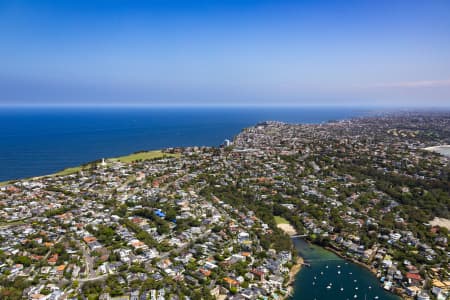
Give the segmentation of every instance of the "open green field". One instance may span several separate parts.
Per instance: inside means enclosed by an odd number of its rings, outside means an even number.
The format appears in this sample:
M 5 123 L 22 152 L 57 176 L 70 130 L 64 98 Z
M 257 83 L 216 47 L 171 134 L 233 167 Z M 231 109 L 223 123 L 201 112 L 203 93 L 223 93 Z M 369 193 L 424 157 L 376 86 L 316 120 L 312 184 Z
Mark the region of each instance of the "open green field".
M 174 154 L 164 153 L 160 150 L 156 150 L 154 151 L 140 152 L 118 157 L 112 158 L 109 160 L 113 160 L 125 163 L 130 163 L 136 161 L 147 160 L 166 157 L 179 157 L 179 154 Z
M 0 182 L 0 186 L 3 186 L 8 184 L 12 181 L 2 181 L 4 182 Z
M 112 161 L 117 161 L 125 163 L 131 163 L 137 161 L 149 160 L 154 159 L 166 157 L 180 157 L 180 154 L 176 154 L 164 153 L 160 150 L 156 150 L 152 151 L 147 151 L 135 153 L 123 156 L 112 158 L 106 159 Z M 67 168 L 58 172 L 48 175 L 42 176 L 39 177 L 55 176 L 64 176 L 77 173 L 85 168 L 88 168 L 87 164 L 86 166 L 79 166 Z M 7 185 L 13 181 L 3 181 L 5 182 L 0 182 L 0 186 Z
M 73 167 L 67 168 L 52 175 L 63 176 L 73 174 L 78 172 L 83 169 L 81 168 L 83 167 L 79 166 L 77 167 Z
M 158 149 L 154 151 L 148 151 L 135 153 L 123 156 L 111 158 L 105 160 L 124 162 L 122 163 L 131 163 L 136 161 L 140 161 L 160 158 L 167 157 L 179 157 L 179 154 L 174 154 L 164 153 Z M 58 175 L 62 176 L 76 173 L 83 169 L 82 165 L 81 166 L 73 167 L 65 169 L 52 175 Z
M 48 175 L 39 176 L 30 178 L 24 178 L 19 180 L 25 180 L 29 179 L 45 177 L 52 176 L 63 176 L 67 175 L 74 174 L 82 170 L 82 167 L 80 166 L 76 167 L 73 167 L 67 168 L 56 173 Z M 17 180 L 8 180 L 10 181 L 6 181 L 0 182 L 0 186 L 2 186 L 7 185 L 16 181 L 19 181 Z
M 118 157 L 110 158 L 106 159 L 112 161 L 117 161 L 125 163 L 131 163 L 136 161 L 140 161 L 160 158 L 167 157 L 179 157 L 179 154 L 174 154 L 164 153 L 158 149 L 153 151 L 148 151 L 135 153 Z M 78 167 L 73 167 L 65 169 L 56 173 L 51 175 L 63 176 L 73 174 L 78 172 L 84 168 L 81 166 L 76 166 Z
M 274 217 L 276 224 L 289 224 L 289 221 L 282 217 L 278 216 L 274 216 Z

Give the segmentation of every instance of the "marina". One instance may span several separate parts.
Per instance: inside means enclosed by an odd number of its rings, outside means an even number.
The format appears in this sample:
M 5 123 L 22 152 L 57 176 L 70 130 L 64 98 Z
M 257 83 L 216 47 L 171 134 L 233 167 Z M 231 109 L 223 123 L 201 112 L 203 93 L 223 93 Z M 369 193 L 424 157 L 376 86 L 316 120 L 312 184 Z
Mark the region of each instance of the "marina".
M 294 292 L 291 299 L 300 300 L 352 299 L 363 299 L 398 300 L 400 298 L 383 289 L 378 280 L 375 276 L 361 266 L 345 260 L 339 257 L 335 254 L 318 246 L 310 244 L 301 238 L 294 238 L 293 240 L 296 248 L 304 260 L 304 266 L 309 265 L 309 267 L 303 267 L 297 275 L 294 285 Z

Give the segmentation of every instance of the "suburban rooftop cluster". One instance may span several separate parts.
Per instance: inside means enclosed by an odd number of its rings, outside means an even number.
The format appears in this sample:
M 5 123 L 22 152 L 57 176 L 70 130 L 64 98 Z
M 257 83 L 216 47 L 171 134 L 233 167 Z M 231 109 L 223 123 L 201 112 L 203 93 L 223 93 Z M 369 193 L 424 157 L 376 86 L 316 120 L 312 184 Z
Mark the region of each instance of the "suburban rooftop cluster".
M 450 286 L 449 263 L 450 171 L 449 158 L 423 149 L 430 147 L 450 144 L 450 115 L 446 113 L 405 113 L 392 115 L 391 114 L 315 125 L 291 125 L 278 122 L 265 122 L 244 130 L 234 141 L 234 150 L 257 156 L 264 164 L 263 172 L 269 193 L 257 196 L 262 200 L 275 206 L 275 212 L 282 215 L 311 240 L 369 268 L 380 280 L 385 289 L 406 297 L 448 299 Z M 284 207 L 276 211 L 277 203 Z M 258 167 L 254 161 L 248 165 Z M 271 196 L 276 191 L 277 197 Z
M 2 275 L 2 296 L 8 298 L 49 299 L 204 299 L 244 297 L 255 298 L 260 296 L 278 298 L 288 293 L 285 287 L 293 260 L 288 237 L 284 248 L 278 245 L 262 246 L 260 237 L 272 236 L 275 242 L 278 235 L 284 236 L 277 228 L 273 230 L 250 210 L 238 210 L 211 194 L 207 196 L 198 195 L 207 184 L 201 166 L 210 165 L 209 172 L 216 172 L 214 149 L 186 149 L 182 158 L 164 158 L 127 164 L 114 161 L 93 164 L 75 174 L 49 177 L 20 181 L 0 187 L 1 223 L 0 271 Z
M 298 262 L 290 237 L 277 227 L 275 216 L 288 221 L 298 234 L 368 268 L 379 278 L 385 289 L 407 297 L 447 299 L 450 287 L 449 268 L 450 171 L 449 158 L 423 149 L 432 146 L 450 144 L 450 115 L 443 113 L 406 113 L 398 115 L 384 115 L 320 124 L 295 125 L 276 122 L 265 122 L 243 130 L 233 141 L 220 148 L 206 147 L 171 148 L 160 157 L 128 163 L 112 160 L 89 164 L 72 174 L 44 177 L 11 182 L 0 187 L 0 295 L 2 299 L 194 299 L 280 299 L 290 294 L 293 275 Z

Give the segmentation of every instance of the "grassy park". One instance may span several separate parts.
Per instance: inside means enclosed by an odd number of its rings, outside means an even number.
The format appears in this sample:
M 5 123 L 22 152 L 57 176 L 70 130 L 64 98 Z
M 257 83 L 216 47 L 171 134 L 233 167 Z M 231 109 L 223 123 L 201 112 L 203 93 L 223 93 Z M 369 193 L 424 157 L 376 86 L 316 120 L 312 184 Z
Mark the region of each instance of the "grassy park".
M 280 224 L 289 224 L 288 220 L 285 219 L 285 218 L 278 216 L 274 216 L 275 221 L 277 225 Z
M 107 161 L 116 161 L 124 163 L 131 163 L 137 161 L 141 161 L 161 158 L 166 157 L 179 157 L 181 154 L 175 154 L 165 153 L 160 150 L 155 150 L 153 151 L 148 151 L 138 152 L 127 155 L 111 158 L 107 159 Z M 79 166 L 67 168 L 53 174 L 48 176 L 64 176 L 77 173 L 82 170 L 90 166 L 86 165 L 84 166 Z M 3 181 L 5 182 L 0 182 L 0 186 L 6 185 L 12 181 Z
M 81 168 L 83 167 L 79 166 L 77 167 L 73 167 L 67 168 L 56 173 L 53 175 L 62 176 L 73 174 L 78 172 L 83 169 Z
M 148 160 L 160 158 L 165 157 L 179 157 L 179 155 L 175 154 L 173 154 L 165 153 L 159 150 L 154 150 L 156 151 L 151 151 L 139 152 L 131 154 L 109 159 L 112 160 L 117 161 L 125 163 L 130 163 L 136 161 Z

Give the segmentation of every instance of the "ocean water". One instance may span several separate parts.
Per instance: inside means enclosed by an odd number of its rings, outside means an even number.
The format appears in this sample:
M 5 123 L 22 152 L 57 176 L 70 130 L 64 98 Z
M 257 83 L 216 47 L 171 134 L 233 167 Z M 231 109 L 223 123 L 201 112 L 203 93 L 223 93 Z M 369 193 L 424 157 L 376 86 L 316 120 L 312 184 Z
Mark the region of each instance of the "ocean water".
M 356 264 L 347 261 L 339 257 L 333 253 L 322 248 L 308 243 L 299 238 L 293 240 L 296 248 L 305 261 L 311 264 L 311 267 L 303 267 L 296 277 L 292 299 L 299 300 L 345 300 L 364 299 L 368 300 L 372 299 L 387 300 L 400 300 L 400 298 L 384 290 L 381 286 L 377 278 L 364 268 Z
M 275 120 L 293 123 L 317 123 L 363 115 L 369 111 L 361 108 L 317 108 L 310 107 L 306 108 L 126 108 L 104 108 L 100 109 L 88 108 L 0 108 L 0 181 L 50 174 L 68 167 L 75 166 L 98 159 L 122 155 L 143 150 L 161 149 L 166 147 L 202 145 L 211 146 L 220 145 L 226 138 L 231 139 L 243 128 L 251 126 L 260 121 Z

